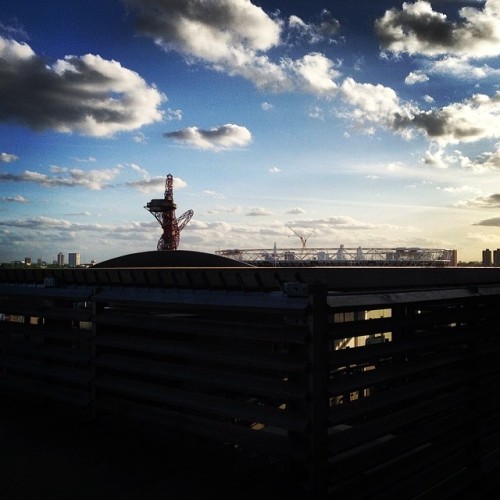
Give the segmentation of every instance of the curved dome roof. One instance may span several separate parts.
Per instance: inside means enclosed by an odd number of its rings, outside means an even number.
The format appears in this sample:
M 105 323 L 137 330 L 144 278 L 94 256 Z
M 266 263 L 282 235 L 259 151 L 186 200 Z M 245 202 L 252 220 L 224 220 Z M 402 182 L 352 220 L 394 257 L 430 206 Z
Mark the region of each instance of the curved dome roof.
M 243 263 L 239 261 L 218 255 L 201 252 L 178 250 L 165 251 L 151 251 L 128 254 L 107 260 L 94 265 L 93 268 L 113 268 L 136 267 L 144 268 L 153 267 L 177 267 L 181 268 L 186 267 L 253 267 L 248 264 Z

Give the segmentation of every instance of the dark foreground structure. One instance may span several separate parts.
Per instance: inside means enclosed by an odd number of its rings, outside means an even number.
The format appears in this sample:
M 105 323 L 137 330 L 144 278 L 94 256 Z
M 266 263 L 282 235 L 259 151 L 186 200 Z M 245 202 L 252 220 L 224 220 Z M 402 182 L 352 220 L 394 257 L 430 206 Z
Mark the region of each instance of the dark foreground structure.
M 500 485 L 500 269 L 474 268 L 260 268 L 231 266 L 192 254 L 189 266 L 127 267 L 127 263 L 147 262 L 146 253 L 88 269 L 0 270 L 0 390 L 6 397 L 35 395 L 79 409 L 91 419 L 104 415 L 117 421 L 145 421 L 177 436 L 200 436 L 260 459 L 262 464 L 282 464 L 297 498 L 350 498 L 355 499 L 488 497 Z

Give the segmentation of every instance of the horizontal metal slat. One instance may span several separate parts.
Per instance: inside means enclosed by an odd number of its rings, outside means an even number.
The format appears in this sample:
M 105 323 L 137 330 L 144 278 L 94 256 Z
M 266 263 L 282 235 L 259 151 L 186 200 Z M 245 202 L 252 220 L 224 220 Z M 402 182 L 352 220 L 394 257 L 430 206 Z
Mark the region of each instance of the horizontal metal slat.
M 458 331 L 451 333 L 434 333 L 423 335 L 415 335 L 408 339 L 396 342 L 387 342 L 346 349 L 340 349 L 329 352 L 328 357 L 331 366 L 342 366 L 352 364 L 359 364 L 373 362 L 402 354 L 424 352 L 445 347 L 450 348 L 462 345 L 468 340 L 464 332 Z
M 363 421 L 367 418 L 372 418 L 371 414 L 392 411 L 395 405 L 413 402 L 418 399 L 433 397 L 436 393 L 454 390 L 458 386 L 469 383 L 468 375 L 462 369 L 458 368 L 453 372 L 449 371 L 446 377 L 432 380 L 430 384 L 428 379 L 410 382 L 399 387 L 391 388 L 382 393 L 378 392 L 373 394 L 373 396 L 361 398 L 342 405 L 332 406 L 330 409 L 328 421 L 330 426 L 341 424 L 347 424 L 353 422 Z
M 56 320 L 77 321 L 91 321 L 92 317 L 92 311 L 88 309 L 77 309 L 53 307 L 35 306 L 28 304 L 24 304 L 21 302 L 17 302 L 12 304 L 2 304 L 2 313 L 6 315 L 44 318 Z
M 341 338 L 372 334 L 405 329 L 412 331 L 427 329 L 431 331 L 435 328 L 441 326 L 445 326 L 455 323 L 477 322 L 479 318 L 477 310 L 464 311 L 460 310 L 446 311 L 440 311 L 401 317 L 386 317 L 333 323 L 329 327 L 329 331 L 331 338 Z
M 307 396 L 307 390 L 284 380 L 237 373 L 229 371 L 202 368 L 186 365 L 173 364 L 149 360 L 145 360 L 124 356 L 104 354 L 97 357 L 96 362 L 97 367 L 121 371 L 127 373 L 132 373 L 158 377 L 173 380 L 195 383 L 210 387 L 215 387 L 253 395 L 258 395 L 276 398 L 280 398 L 284 401 L 289 400 L 305 400 Z
M 5 345 L 5 353 L 10 356 L 17 357 L 30 357 L 31 359 L 59 361 L 75 364 L 84 365 L 90 363 L 92 356 L 90 351 L 72 349 L 67 347 L 26 342 L 22 340 L 12 341 Z
M 30 336 L 32 335 L 38 338 L 50 339 L 71 342 L 78 342 L 88 340 L 92 334 L 91 330 L 78 328 L 70 326 L 40 325 L 36 325 L 25 323 L 21 323 L 6 321 L 0 321 L 0 338 L 4 335 L 14 334 L 20 336 Z
M 406 408 L 391 411 L 386 414 L 373 417 L 365 422 L 360 422 L 342 432 L 333 433 L 329 439 L 329 449 L 331 453 L 335 454 L 347 449 L 361 445 L 367 442 L 373 441 L 382 436 L 390 434 L 398 434 L 402 428 L 411 428 L 416 429 L 420 426 L 424 428 L 432 424 L 433 420 L 441 417 L 443 413 L 459 412 L 453 423 L 463 425 L 466 420 L 463 410 L 472 395 L 466 388 L 458 388 L 454 392 L 436 396 L 431 399 L 415 401 Z
M 331 395 L 351 392 L 389 382 L 406 377 L 421 374 L 429 376 L 429 370 L 435 370 L 444 368 L 446 372 L 453 365 L 469 360 L 471 355 L 466 351 L 435 357 L 430 355 L 428 359 L 422 358 L 406 363 L 385 364 L 378 368 L 361 372 L 347 376 L 341 376 L 337 377 L 330 382 L 328 386 Z
M 307 335 L 306 329 L 287 326 L 278 317 L 275 323 L 252 323 L 251 314 L 248 322 L 224 321 L 217 321 L 194 318 L 187 316 L 152 314 L 129 314 L 120 310 L 107 310 L 95 317 L 95 324 L 100 325 L 121 326 L 129 329 L 135 325 L 140 325 L 141 330 L 150 330 L 212 336 L 234 338 L 257 339 L 278 342 L 305 343 Z
M 441 301 L 448 301 L 461 300 L 479 297 L 478 291 L 466 286 L 448 289 L 443 287 L 429 288 L 422 290 L 413 290 L 411 289 L 398 291 L 382 290 L 373 290 L 368 293 L 365 291 L 360 290 L 354 293 L 331 292 L 328 297 L 328 305 L 333 309 L 357 308 L 361 307 L 369 309 L 374 307 L 379 308 L 390 307 L 396 305 L 408 304 L 429 303 Z
M 8 355 L 0 355 L 0 366 L 6 369 L 29 374 L 67 382 L 85 385 L 90 383 L 92 376 L 89 368 L 88 370 L 52 364 L 45 363 L 37 360 L 12 357 Z
M 234 351 L 227 348 L 213 348 L 196 343 L 186 343 L 170 341 L 165 341 L 137 336 L 98 333 L 96 337 L 96 346 L 111 347 L 139 352 L 154 353 L 184 357 L 188 359 L 199 359 L 227 364 L 233 364 L 265 368 L 281 371 L 302 372 L 305 368 L 305 362 L 296 361 L 285 355 L 279 353 L 267 354 Z
M 129 418 L 165 425 L 174 429 L 215 440 L 243 445 L 248 449 L 271 453 L 275 456 L 282 456 L 299 460 L 305 460 L 308 452 L 299 440 L 290 438 L 287 433 L 280 433 L 271 432 L 267 427 L 257 430 L 229 423 L 219 422 L 214 420 L 193 415 L 181 414 L 161 408 L 156 407 L 116 398 L 106 397 L 100 397 L 95 404 L 97 411 L 112 413 Z
M 88 391 L 82 391 L 51 383 L 39 380 L 27 379 L 9 374 L 2 374 L 0 377 L 0 389 L 10 391 L 20 391 L 32 394 L 43 396 L 54 400 L 66 402 L 79 406 L 87 407 L 92 402 L 92 394 Z
M 34 286 L 27 284 L 4 284 L 0 283 L 0 297 L 37 298 L 77 302 L 83 302 L 90 301 L 92 296 L 93 290 L 89 287 L 69 287 L 65 288 L 41 286 Z
M 172 306 L 188 308 L 203 307 L 204 309 L 215 308 L 221 310 L 225 308 L 233 310 L 239 309 L 246 310 L 258 309 L 285 311 L 305 310 L 308 303 L 308 298 L 296 298 L 290 299 L 281 292 L 252 292 L 248 293 L 242 292 L 234 292 L 230 293 L 217 291 L 197 290 L 187 290 L 144 288 L 105 288 L 94 295 L 94 300 L 99 303 L 133 304 L 139 306 L 161 306 L 167 308 Z
M 96 386 L 99 392 L 104 390 L 148 400 L 179 406 L 184 409 L 208 413 L 218 417 L 237 418 L 253 422 L 261 422 L 267 425 L 271 425 L 290 430 L 303 432 L 307 424 L 307 419 L 298 413 L 292 413 L 288 411 L 241 402 L 215 396 L 169 388 L 156 384 L 152 384 L 106 375 L 96 379 Z

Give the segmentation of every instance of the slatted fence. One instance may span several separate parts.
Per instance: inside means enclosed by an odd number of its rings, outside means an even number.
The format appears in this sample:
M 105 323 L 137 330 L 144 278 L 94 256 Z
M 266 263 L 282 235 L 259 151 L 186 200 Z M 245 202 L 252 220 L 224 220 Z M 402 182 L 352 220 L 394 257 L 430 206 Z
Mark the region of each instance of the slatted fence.
M 87 408 L 91 414 L 106 414 L 161 423 L 171 429 L 205 437 L 284 461 L 307 498 L 451 498 L 455 495 L 489 493 L 497 484 L 496 473 L 500 464 L 500 328 L 500 274 L 494 270 L 477 270 L 471 273 L 450 269 L 227 269 L 134 269 L 0 270 L 0 389 L 18 394 L 32 393 Z

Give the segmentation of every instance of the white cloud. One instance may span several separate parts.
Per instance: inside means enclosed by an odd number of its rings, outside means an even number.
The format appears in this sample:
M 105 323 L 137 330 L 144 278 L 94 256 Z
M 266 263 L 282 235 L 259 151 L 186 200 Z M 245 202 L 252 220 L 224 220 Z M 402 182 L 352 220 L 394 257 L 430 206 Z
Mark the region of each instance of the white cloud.
M 240 76 L 254 83 L 258 88 L 279 92 L 297 90 L 323 95 L 335 89 L 334 80 L 338 75 L 333 62 L 319 53 L 310 53 L 298 60 L 286 59 L 274 63 L 266 53 L 283 43 L 281 38 L 284 22 L 276 18 L 271 18 L 259 7 L 246 0 L 207 0 L 203 2 L 196 0 L 122 0 L 137 13 L 137 29 L 140 33 L 150 37 L 165 50 L 174 50 L 182 54 L 190 61 L 203 61 L 215 70 L 224 72 L 232 76 Z M 336 22 L 327 11 L 323 11 L 319 25 L 314 28 L 315 36 L 332 36 Z M 291 24 L 296 27 L 301 23 L 295 17 Z
M 41 185 L 45 187 L 73 187 L 77 186 L 92 190 L 100 190 L 104 188 L 113 186 L 109 183 L 119 175 L 122 169 L 119 167 L 107 169 L 86 171 L 79 169 L 69 169 L 53 166 L 51 168 L 52 173 L 67 175 L 56 175 L 52 176 L 37 172 L 26 170 L 20 174 L 0 173 L 0 182 L 27 182 Z
M 35 130 L 53 130 L 65 133 L 75 132 L 85 135 L 101 137 L 110 136 L 118 132 L 134 130 L 162 119 L 162 114 L 159 107 L 166 97 L 153 86 L 148 85 L 137 73 L 126 68 L 116 61 L 104 59 L 97 55 L 87 54 L 81 57 L 67 56 L 50 66 L 27 45 L 0 37 L 0 72 L 2 83 L 0 90 L 0 120 L 21 123 Z
M 161 176 L 157 176 L 152 178 L 151 179 L 148 174 L 143 176 L 143 179 L 135 181 L 130 181 L 126 183 L 126 185 L 143 193 L 152 194 L 152 193 L 164 191 L 166 181 L 166 177 Z M 187 182 L 177 177 L 173 177 L 173 185 L 175 189 L 182 189 L 187 186 Z
M 267 102 L 263 102 L 261 105 L 262 110 L 265 111 L 269 111 L 275 108 L 274 107 L 272 104 L 271 104 Z
M 213 128 L 208 130 L 199 129 L 198 127 L 190 127 L 180 130 L 164 134 L 165 137 L 174 139 L 176 141 L 197 149 L 214 150 L 214 151 L 225 150 L 246 146 L 251 143 L 252 137 L 250 131 L 245 127 L 233 124 L 227 124 L 222 126 Z
M 347 112 L 342 116 L 353 120 L 361 125 L 370 124 L 391 128 L 398 130 L 400 121 L 412 119 L 415 109 L 413 106 L 407 103 L 401 103 L 395 91 L 388 87 L 381 85 L 364 84 L 355 82 L 352 78 L 345 79 L 340 88 L 341 95 L 344 101 L 355 109 Z
M 483 139 L 500 138 L 500 91 L 492 97 L 481 94 L 476 94 L 460 103 L 453 103 L 440 109 L 436 109 L 428 111 L 414 112 L 414 116 L 405 125 L 412 125 L 424 132 L 428 137 L 441 145 L 473 142 Z
M 181 109 L 176 109 L 168 108 L 166 113 L 165 116 L 166 120 L 171 121 L 178 120 L 176 121 L 181 121 L 183 117 L 183 113 Z
M 432 144 L 428 151 L 426 152 L 422 161 L 424 165 L 440 169 L 444 169 L 449 167 L 449 166 L 457 161 L 456 156 L 451 155 L 447 154 L 445 149 L 441 148 L 435 148 Z
M 1 201 L 5 202 L 24 203 L 28 203 L 29 201 L 28 199 L 20 195 L 17 195 L 13 196 L 3 196 L 1 199 Z
M 477 157 L 473 159 L 471 159 L 464 155 L 460 155 L 460 162 L 462 167 L 470 170 L 476 173 L 483 173 L 500 172 L 500 144 L 497 144 L 495 150 L 490 152 L 485 152 L 481 154 Z
M 433 62 L 429 70 L 431 72 L 435 74 L 441 74 L 450 75 L 465 80 L 478 80 L 491 77 L 496 77 L 500 76 L 500 70 L 485 64 L 481 66 L 474 66 L 471 62 L 464 58 L 448 56 Z
M 255 207 L 257 208 L 253 208 L 244 215 L 249 216 L 269 216 L 273 214 L 266 209 L 262 207 Z
M 335 68 L 333 62 L 322 54 L 318 53 L 311 53 L 298 60 L 284 59 L 285 66 L 295 77 L 298 87 L 303 90 L 310 93 L 330 96 L 335 92 L 338 87 L 335 81 L 341 74 Z
M 275 166 L 269 169 L 269 172 L 273 174 L 280 173 L 282 170 L 279 168 Z
M 293 34 L 296 34 L 299 38 L 304 39 L 309 43 L 314 44 L 326 40 L 330 40 L 340 32 L 341 26 L 339 21 L 333 17 L 328 10 L 324 9 L 321 13 L 320 17 L 317 23 L 306 24 L 299 16 L 291 15 L 288 20 L 288 24 Z
M 13 154 L 3 152 L 1 153 L 0 154 L 0 163 L 10 163 L 15 161 L 19 159 L 19 157 Z
M 459 21 L 450 20 L 445 14 L 435 11 L 429 2 L 422 0 L 418 0 L 414 3 L 404 2 L 401 10 L 394 8 L 387 11 L 384 16 L 376 21 L 375 27 L 380 42 L 383 49 L 396 53 L 421 54 L 433 57 L 441 55 L 452 55 L 469 58 L 497 57 L 500 53 L 500 5 L 498 0 L 486 0 L 483 9 L 468 7 L 458 9 Z
M 294 215 L 298 215 L 305 214 L 306 212 L 305 210 L 299 207 L 296 207 L 286 212 L 288 214 Z
M 409 85 L 413 85 L 417 83 L 423 83 L 428 82 L 429 78 L 426 74 L 416 71 L 418 72 L 410 72 L 405 79 L 405 84 Z

